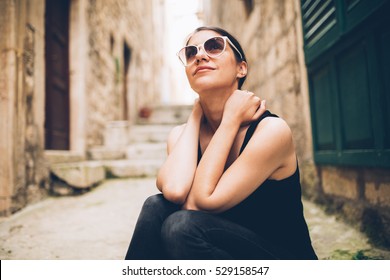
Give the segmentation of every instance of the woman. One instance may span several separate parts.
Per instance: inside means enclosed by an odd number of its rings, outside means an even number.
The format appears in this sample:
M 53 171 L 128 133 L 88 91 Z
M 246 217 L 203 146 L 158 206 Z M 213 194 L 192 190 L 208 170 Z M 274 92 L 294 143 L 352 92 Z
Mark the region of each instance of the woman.
M 311 243 L 303 212 L 298 166 L 290 129 L 283 120 L 265 110 L 265 102 L 250 92 L 240 90 L 249 70 L 244 53 L 238 41 L 224 30 L 216 27 L 200 27 L 191 34 L 185 47 L 177 53 L 184 66 L 189 83 L 199 97 L 186 124 L 174 128 L 169 135 L 167 145 L 168 155 L 158 174 L 157 185 L 162 194 L 151 196 L 144 203 L 125 259 L 317 259 Z

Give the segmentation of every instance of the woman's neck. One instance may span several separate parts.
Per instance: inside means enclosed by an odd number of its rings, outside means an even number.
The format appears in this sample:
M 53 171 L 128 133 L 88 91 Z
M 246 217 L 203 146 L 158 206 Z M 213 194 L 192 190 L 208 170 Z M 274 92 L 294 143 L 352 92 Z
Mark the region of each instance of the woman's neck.
M 226 102 L 234 90 L 228 90 L 218 90 L 207 92 L 208 93 L 199 94 L 199 98 L 202 108 L 207 126 L 211 129 L 213 133 L 217 130 L 222 120 L 224 107 Z

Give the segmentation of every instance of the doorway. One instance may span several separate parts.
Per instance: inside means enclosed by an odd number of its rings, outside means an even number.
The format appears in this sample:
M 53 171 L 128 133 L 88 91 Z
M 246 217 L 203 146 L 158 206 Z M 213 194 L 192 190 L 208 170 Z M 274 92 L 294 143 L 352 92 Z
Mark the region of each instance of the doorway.
M 60 0 L 56 1 L 46 1 L 45 24 L 45 66 L 46 72 L 45 76 L 46 86 L 45 113 L 45 149 L 52 150 L 69 150 L 70 146 L 69 134 L 69 110 L 70 112 L 69 103 L 69 20 L 70 0 Z
M 130 65 L 131 57 L 131 50 L 125 41 L 123 48 L 123 56 L 124 64 L 123 62 L 124 67 L 123 72 L 123 90 L 122 94 L 123 110 L 123 120 L 129 120 L 129 116 L 128 91 L 129 87 L 128 82 L 129 78 L 128 77 Z

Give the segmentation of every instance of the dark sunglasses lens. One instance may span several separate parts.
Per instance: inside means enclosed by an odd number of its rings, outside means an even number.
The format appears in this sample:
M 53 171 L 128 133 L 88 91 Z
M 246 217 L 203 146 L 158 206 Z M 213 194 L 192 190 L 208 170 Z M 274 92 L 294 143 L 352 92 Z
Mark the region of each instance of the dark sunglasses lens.
M 197 52 L 197 48 L 194 46 L 189 46 L 185 47 L 185 56 L 187 63 L 196 56 Z
M 225 46 L 225 42 L 223 38 L 219 37 L 215 37 L 208 40 L 204 43 L 204 48 L 206 52 L 210 55 L 217 55 L 224 51 Z

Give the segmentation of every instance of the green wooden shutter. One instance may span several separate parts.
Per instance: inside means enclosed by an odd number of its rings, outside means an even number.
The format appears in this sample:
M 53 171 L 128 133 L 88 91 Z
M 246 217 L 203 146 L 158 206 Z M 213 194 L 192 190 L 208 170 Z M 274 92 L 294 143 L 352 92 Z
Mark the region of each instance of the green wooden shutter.
M 380 99 L 385 101 L 381 104 L 383 113 L 384 123 L 383 128 L 385 133 L 385 137 L 384 148 L 390 149 L 390 30 L 385 31 L 387 32 L 383 32 L 380 38 L 380 52 L 379 50 L 380 64 L 381 80 L 384 81 L 384 90 Z
M 336 149 L 336 145 L 334 131 L 334 117 L 332 105 L 332 96 L 331 81 L 329 65 L 326 65 L 320 69 L 312 74 L 312 92 L 316 92 L 312 99 L 312 106 L 313 110 L 315 125 L 314 124 L 315 132 L 314 130 L 315 137 L 316 149 L 321 150 L 332 150 Z
M 341 108 L 341 115 L 343 138 L 343 149 L 370 149 L 374 148 L 374 141 L 372 119 L 368 70 L 368 65 L 367 50 L 362 42 L 351 47 L 340 54 L 337 60 L 338 62 L 339 77 L 340 83 L 339 87 Z
M 303 27 L 304 31 L 304 38 L 306 54 L 306 59 L 311 60 L 319 52 L 326 50 L 329 44 L 330 44 L 337 39 L 339 27 L 337 23 L 336 14 L 336 8 L 334 0 L 304 0 L 302 3 Z
M 302 20 L 304 35 L 304 49 L 308 75 L 315 161 L 320 164 L 333 164 L 390 167 L 390 34 L 390 0 L 302 0 Z

